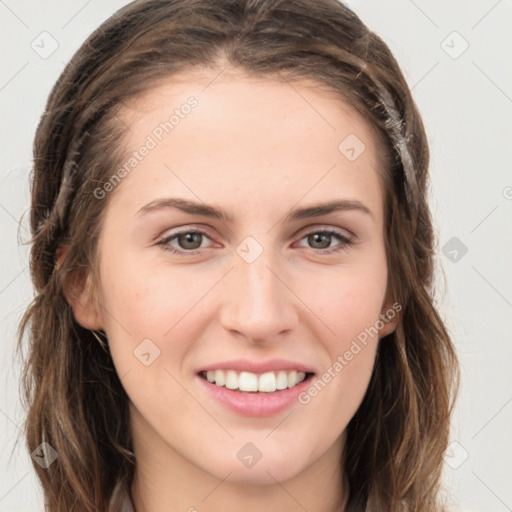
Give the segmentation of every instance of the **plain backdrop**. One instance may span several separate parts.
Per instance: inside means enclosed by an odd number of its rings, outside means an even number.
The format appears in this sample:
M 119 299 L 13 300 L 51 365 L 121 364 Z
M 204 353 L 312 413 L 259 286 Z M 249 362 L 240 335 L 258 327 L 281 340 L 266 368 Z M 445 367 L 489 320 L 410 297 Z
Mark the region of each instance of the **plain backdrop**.
M 512 2 L 508 0 L 385 0 L 352 0 L 347 4 L 390 46 L 403 70 L 424 120 L 431 147 L 432 207 L 438 238 L 438 304 L 456 345 L 462 368 L 462 384 L 453 423 L 452 443 L 447 453 L 444 480 L 453 510 L 499 512 L 512 510 L 512 339 L 512 153 Z M 29 176 L 34 133 L 51 88 L 66 63 L 90 33 L 127 1 L 123 0 L 0 0 L 0 99 L 1 189 L 0 196 L 1 248 L 0 303 L 1 307 L 0 454 L 0 512 L 43 511 L 43 497 L 23 439 L 15 446 L 23 419 L 18 390 L 20 369 L 14 356 L 16 327 L 33 294 L 28 269 L 28 247 L 19 244 L 19 239 L 28 240 Z

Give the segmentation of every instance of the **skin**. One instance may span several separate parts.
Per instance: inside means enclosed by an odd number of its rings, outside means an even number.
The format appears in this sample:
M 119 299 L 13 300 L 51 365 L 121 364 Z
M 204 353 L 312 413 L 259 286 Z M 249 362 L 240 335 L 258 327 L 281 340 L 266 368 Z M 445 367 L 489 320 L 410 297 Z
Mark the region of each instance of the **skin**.
M 200 368 L 213 362 L 241 358 L 257 361 L 282 358 L 309 364 L 320 377 L 367 327 L 373 326 L 393 302 L 387 295 L 388 276 L 384 240 L 383 194 L 379 178 L 380 164 L 375 133 L 349 105 L 307 81 L 291 84 L 226 72 L 211 82 L 218 73 L 171 77 L 121 112 L 119 118 L 129 125 L 125 140 L 127 151 L 139 149 L 149 134 L 191 95 L 199 102 L 111 193 L 99 242 L 100 287 L 84 290 L 80 300 L 72 303 L 76 320 L 86 328 L 106 331 L 116 370 L 129 397 L 137 468 L 131 492 L 137 512 L 208 510 L 212 512 L 256 511 L 339 511 L 346 497 L 341 456 L 347 425 L 362 401 L 371 376 L 378 340 L 397 327 L 392 320 L 306 405 L 295 403 L 290 409 L 269 417 L 244 417 L 228 410 L 209 397 L 195 375 Z M 137 217 L 137 212 L 154 199 L 178 197 L 220 206 L 234 217 L 230 223 L 165 207 Z M 289 210 L 335 199 L 359 200 L 371 213 L 351 209 L 292 222 L 283 220 Z M 157 243 L 178 228 L 198 228 L 206 234 L 191 242 L 178 237 L 168 244 L 191 255 L 172 254 Z M 148 337 L 160 349 L 160 355 L 147 367 L 134 356 L 134 350 Z M 350 134 L 356 134 L 367 148 L 352 162 L 337 147 Z M 235 250 L 248 235 L 255 239 L 264 252 L 249 264 Z M 251 441 L 263 455 L 255 465 L 247 469 L 237 457 L 238 450 Z M 334 236 L 316 240 L 306 235 L 331 227 L 354 239 L 347 247 Z M 340 248 L 329 255 L 328 248 Z

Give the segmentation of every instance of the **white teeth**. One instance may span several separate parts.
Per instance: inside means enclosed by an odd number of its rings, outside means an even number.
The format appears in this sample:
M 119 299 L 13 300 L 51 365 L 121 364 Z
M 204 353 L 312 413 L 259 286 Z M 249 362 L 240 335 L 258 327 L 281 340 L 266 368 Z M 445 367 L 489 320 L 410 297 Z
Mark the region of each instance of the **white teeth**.
M 288 373 L 288 387 L 292 387 L 296 381 L 297 377 L 297 372 L 294 370 Z
M 286 372 L 284 371 L 279 371 L 277 376 L 276 383 L 276 387 L 278 390 L 282 390 L 287 388 L 288 386 L 288 377 Z
M 243 391 L 254 391 L 252 392 L 258 391 L 258 376 L 252 373 L 246 372 L 245 371 L 240 373 L 238 380 L 238 388 Z
M 298 372 L 294 370 L 288 372 L 284 371 L 280 371 L 276 373 L 270 372 L 258 375 L 251 372 L 243 371 L 239 373 L 234 370 L 212 370 L 206 372 L 206 378 L 209 382 L 219 386 L 224 386 L 229 389 L 247 392 L 262 392 L 269 393 L 293 387 L 302 382 L 305 378 L 306 374 L 303 372 Z
M 234 389 L 238 389 L 239 385 L 238 380 L 238 376 L 235 370 L 229 370 L 226 372 L 225 381 L 225 386 L 226 388 L 234 390 Z
M 268 372 L 259 376 L 259 392 L 272 392 L 276 391 L 276 378 L 273 372 Z M 244 390 L 241 386 L 239 390 Z
M 215 370 L 214 375 L 214 380 L 210 380 L 210 382 L 214 382 L 218 384 L 216 385 L 223 386 L 225 385 L 225 374 L 223 370 Z

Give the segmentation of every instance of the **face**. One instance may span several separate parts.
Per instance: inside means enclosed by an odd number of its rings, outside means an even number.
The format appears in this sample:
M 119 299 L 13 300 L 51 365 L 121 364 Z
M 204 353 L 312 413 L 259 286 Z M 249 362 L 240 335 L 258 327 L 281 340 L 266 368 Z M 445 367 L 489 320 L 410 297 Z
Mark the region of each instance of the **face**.
M 180 466 L 234 482 L 265 483 L 292 478 L 317 464 L 337 465 L 345 438 L 345 429 L 361 403 L 371 377 L 378 341 L 393 329 L 394 323 L 381 320 L 392 304 L 386 298 L 388 276 L 384 240 L 383 195 L 379 177 L 380 162 L 374 133 L 347 104 L 305 82 L 290 84 L 239 76 L 171 77 L 118 116 L 127 123 L 125 172 L 117 172 L 121 180 L 97 192 L 99 202 L 109 196 L 98 248 L 100 283 L 94 305 L 74 311 L 80 324 L 106 331 L 116 369 L 129 398 L 135 446 L 142 465 L 146 459 L 160 468 Z M 337 202 L 338 208 L 322 207 Z

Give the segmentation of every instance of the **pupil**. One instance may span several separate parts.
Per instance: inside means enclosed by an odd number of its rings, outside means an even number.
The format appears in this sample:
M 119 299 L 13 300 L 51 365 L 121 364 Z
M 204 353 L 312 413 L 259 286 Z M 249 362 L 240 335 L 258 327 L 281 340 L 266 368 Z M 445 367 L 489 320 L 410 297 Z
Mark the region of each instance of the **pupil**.
M 323 237 L 327 242 L 327 244 L 324 243 L 322 248 L 328 247 L 329 245 L 328 237 L 331 235 L 321 234 L 320 233 L 311 235 L 313 238 L 313 243 L 317 243 L 316 242 Z
M 199 233 L 187 233 L 181 236 L 185 239 L 185 247 L 183 248 L 193 249 L 198 247 L 187 247 L 187 243 L 194 243 L 194 238 L 197 237 L 197 238 L 201 236 L 201 234 Z

